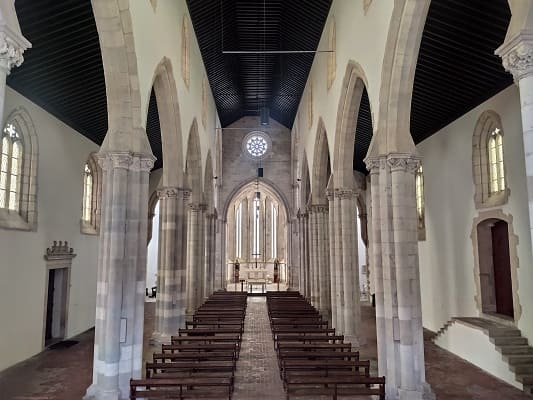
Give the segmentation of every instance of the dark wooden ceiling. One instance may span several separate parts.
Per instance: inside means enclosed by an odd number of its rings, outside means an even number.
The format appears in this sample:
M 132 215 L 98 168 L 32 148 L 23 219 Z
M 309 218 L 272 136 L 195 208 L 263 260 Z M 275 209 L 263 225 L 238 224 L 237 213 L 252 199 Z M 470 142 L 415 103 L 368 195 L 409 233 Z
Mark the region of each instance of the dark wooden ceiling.
M 265 50 L 269 51 L 290 50 L 295 51 L 316 50 L 318 45 L 332 0 L 320 0 L 306 1 L 305 6 L 301 0 L 187 0 L 191 18 L 203 58 L 221 122 L 224 127 L 244 116 L 259 115 L 260 106 L 269 106 L 271 117 L 291 129 L 315 54 L 271 54 L 267 55 L 251 54 L 223 54 L 222 51 L 246 51 Z
M 314 0 L 301 7 L 301 0 L 187 0 L 221 121 L 224 127 L 244 115 L 257 115 L 259 107 L 264 104 L 270 107 L 272 117 L 287 126 L 291 127 L 314 58 L 314 54 L 282 55 L 223 55 L 222 48 L 229 50 L 312 50 L 317 48 L 331 0 Z M 510 17 L 507 0 L 432 0 L 421 44 L 412 99 L 411 130 L 414 140 L 418 143 L 511 84 L 513 78 L 504 71 L 499 58 L 492 53 L 503 42 Z M 23 33 L 34 46 L 25 53 L 25 62 L 8 76 L 8 85 L 96 143 L 101 144 L 107 131 L 107 109 L 104 77 L 99 42 L 90 0 L 16 0 L 15 5 Z M 366 173 L 363 162 L 372 136 L 372 130 L 368 97 L 365 90 L 358 118 L 353 168 Z M 153 151 L 158 160 L 156 167 L 162 166 L 161 142 L 156 99 L 152 92 L 148 111 L 147 132 Z
M 23 34 L 32 44 L 32 48 L 24 52 L 25 62 L 19 67 L 13 69 L 7 81 L 8 85 L 80 133 L 100 146 L 107 132 L 107 104 L 104 74 L 98 34 L 90 0 L 15 0 L 15 6 Z M 154 154 L 158 160 L 154 168 L 162 167 L 161 142 L 157 106 L 154 96 L 150 101 L 149 113 L 147 123 L 147 132 Z
M 411 108 L 411 133 L 415 143 L 419 143 L 513 83 L 512 76 L 504 71 L 500 58 L 494 54 L 495 49 L 503 43 L 511 15 L 507 0 L 432 0 L 430 6 L 422 38 L 414 82 Z M 366 154 L 372 134 L 370 114 L 363 103 L 358 118 L 355 147 L 354 168 L 362 172 L 367 172 L 362 161 Z

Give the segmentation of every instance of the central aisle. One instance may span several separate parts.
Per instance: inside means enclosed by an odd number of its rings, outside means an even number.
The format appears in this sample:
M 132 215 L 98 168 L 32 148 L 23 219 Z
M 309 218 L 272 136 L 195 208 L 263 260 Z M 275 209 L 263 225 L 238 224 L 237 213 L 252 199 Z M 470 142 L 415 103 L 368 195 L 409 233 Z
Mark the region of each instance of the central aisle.
M 267 311 L 266 297 L 248 297 L 248 302 L 240 354 L 235 375 L 235 390 L 233 398 L 237 400 L 257 400 L 262 399 L 277 400 L 284 399 L 285 395 L 279 373 Z

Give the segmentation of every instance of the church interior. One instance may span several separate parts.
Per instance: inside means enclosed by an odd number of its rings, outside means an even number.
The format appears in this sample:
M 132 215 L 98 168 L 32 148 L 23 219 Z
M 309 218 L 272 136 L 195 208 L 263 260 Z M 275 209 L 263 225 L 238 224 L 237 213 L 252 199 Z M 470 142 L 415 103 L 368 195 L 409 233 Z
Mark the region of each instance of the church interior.
M 0 400 L 250 399 L 525 400 L 533 397 L 533 273 L 533 1 L 523 0 L 0 0 Z

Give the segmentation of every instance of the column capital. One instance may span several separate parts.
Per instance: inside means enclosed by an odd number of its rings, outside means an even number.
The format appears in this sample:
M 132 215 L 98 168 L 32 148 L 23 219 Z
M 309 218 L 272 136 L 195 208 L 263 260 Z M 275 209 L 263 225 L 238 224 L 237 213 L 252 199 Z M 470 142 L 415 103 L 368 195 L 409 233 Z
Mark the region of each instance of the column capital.
M 384 166 L 386 159 L 386 158 L 382 156 L 380 157 L 369 157 L 364 160 L 367 169 L 370 173 L 371 175 L 378 174 L 379 174 L 379 172 L 380 168 Z
M 171 198 L 177 198 L 181 196 L 185 196 L 185 194 L 189 192 L 188 189 L 183 188 L 179 187 L 161 187 L 156 190 L 157 197 L 160 199 Z
M 24 60 L 23 54 L 26 49 L 31 48 L 31 43 L 20 34 L 7 26 L 8 25 L 3 25 L 0 29 L 0 68 L 3 68 L 8 75 L 12 68 L 20 66 Z
M 326 197 L 329 203 L 330 202 L 334 200 L 334 190 L 331 189 L 327 189 L 326 192 Z
M 312 204 L 308 206 L 310 214 L 311 213 L 325 213 L 329 211 L 328 205 L 320 204 Z
M 335 197 L 342 200 L 343 199 L 349 199 L 356 198 L 359 193 L 358 191 L 354 189 L 344 188 L 336 188 L 335 191 Z
M 495 54 L 502 58 L 502 63 L 506 71 L 511 73 L 517 83 L 520 79 L 533 74 L 533 32 L 522 31 L 495 50 Z
M 106 152 L 102 154 L 98 153 L 98 163 L 103 170 L 120 169 L 149 172 L 153 167 L 155 160 L 155 156 L 129 152 Z
M 420 165 L 420 158 L 410 154 L 396 153 L 387 155 L 387 164 L 390 168 L 392 172 L 401 171 L 414 174 Z

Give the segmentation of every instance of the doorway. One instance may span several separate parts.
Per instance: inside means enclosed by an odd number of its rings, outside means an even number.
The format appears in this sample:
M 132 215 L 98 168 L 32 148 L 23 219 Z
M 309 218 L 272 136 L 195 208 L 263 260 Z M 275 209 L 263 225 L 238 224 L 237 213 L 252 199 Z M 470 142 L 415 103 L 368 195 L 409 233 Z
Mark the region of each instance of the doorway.
M 48 269 L 46 296 L 45 329 L 45 348 L 65 338 L 67 319 L 69 278 L 69 268 L 55 268 L 53 269 Z
M 482 311 L 489 314 L 495 314 L 509 318 L 514 319 L 514 313 L 513 292 L 509 236 L 509 227 L 507 222 L 499 219 L 489 219 L 481 222 L 477 227 L 478 239 L 478 247 L 482 304 Z

